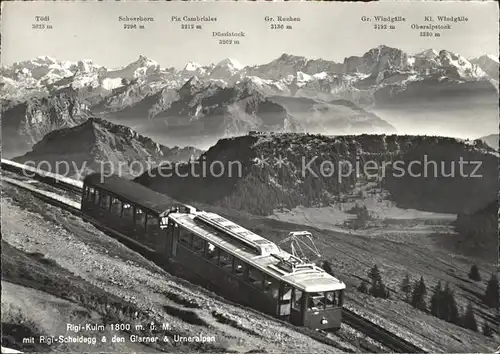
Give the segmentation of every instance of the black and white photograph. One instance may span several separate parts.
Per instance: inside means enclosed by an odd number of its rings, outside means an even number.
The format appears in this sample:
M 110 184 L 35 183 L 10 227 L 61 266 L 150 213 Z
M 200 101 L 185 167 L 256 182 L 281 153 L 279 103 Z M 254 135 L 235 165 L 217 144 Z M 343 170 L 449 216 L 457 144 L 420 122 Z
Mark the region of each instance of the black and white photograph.
M 499 9 L 496 1 L 330 2 L 157 2 L 11 1 L 2 3 L 0 75 L 1 129 L 1 287 L 1 353 L 57 352 L 240 353 L 500 353 L 499 236 Z

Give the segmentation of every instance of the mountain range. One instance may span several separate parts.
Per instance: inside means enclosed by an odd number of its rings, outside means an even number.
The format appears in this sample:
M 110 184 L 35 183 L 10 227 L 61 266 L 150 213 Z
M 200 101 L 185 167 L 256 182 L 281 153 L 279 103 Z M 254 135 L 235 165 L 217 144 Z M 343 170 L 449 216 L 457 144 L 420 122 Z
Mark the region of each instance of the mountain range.
M 31 60 L 15 63 L 9 67 L 4 66 L 0 69 L 1 83 L 0 96 L 4 99 L 11 99 L 15 97 L 24 97 L 31 92 L 48 91 L 69 85 L 76 89 L 85 89 L 105 95 L 117 88 L 126 86 L 138 81 L 153 86 L 152 90 L 168 87 L 179 87 L 192 76 L 231 85 L 246 78 L 273 90 L 276 94 L 311 86 L 308 82 L 313 81 L 325 84 L 328 82 L 332 88 L 363 79 L 372 78 L 378 84 L 399 81 L 417 81 L 428 78 L 448 79 L 465 81 L 483 79 L 498 80 L 498 59 L 491 55 L 485 55 L 469 60 L 458 54 L 445 50 L 430 49 L 414 55 L 410 55 L 399 49 L 382 45 L 368 51 L 362 56 L 353 56 L 345 58 L 343 64 L 321 59 L 310 59 L 285 53 L 278 58 L 266 64 L 251 66 L 245 66 L 233 59 L 225 59 L 216 64 L 203 66 L 190 61 L 181 71 L 174 68 L 161 68 L 159 64 L 148 58 L 141 56 L 135 61 L 122 68 L 114 69 L 95 64 L 92 60 L 81 60 L 77 62 L 59 61 L 47 56 L 42 56 Z M 367 80 L 362 80 L 365 85 Z
M 320 133 L 336 135 L 370 133 L 394 133 L 398 131 L 397 123 L 388 121 L 371 110 L 376 108 L 416 102 L 438 96 L 483 95 L 498 96 L 498 60 L 487 55 L 470 61 L 455 53 L 430 49 L 412 56 L 400 49 L 382 46 L 367 51 L 364 55 L 345 58 L 343 63 L 286 54 L 266 64 L 245 67 L 233 59 L 224 59 L 218 63 L 204 66 L 191 62 L 181 69 L 163 68 L 156 62 L 143 56 L 122 68 L 107 68 L 87 60 L 75 62 L 61 61 L 45 56 L 0 68 L 0 95 L 5 128 L 4 145 L 7 151 L 26 152 L 47 133 L 55 129 L 76 126 L 90 117 L 99 117 L 134 128 L 139 133 L 150 137 L 166 145 L 194 145 L 208 147 L 220 138 L 244 134 L 251 130 Z
M 97 118 L 90 118 L 83 123 L 74 127 L 65 128 L 53 131 L 44 136 L 42 140 L 36 143 L 30 152 L 13 159 L 20 163 L 33 162 L 37 164 L 42 161 L 51 165 L 51 170 L 59 169 L 57 173 L 74 178 L 81 179 L 91 172 L 114 173 L 129 178 L 137 177 L 146 171 L 157 166 L 168 162 L 173 163 L 195 160 L 201 155 L 202 151 L 191 147 L 176 147 L 170 148 L 157 143 L 137 133 L 129 127 L 119 125 Z

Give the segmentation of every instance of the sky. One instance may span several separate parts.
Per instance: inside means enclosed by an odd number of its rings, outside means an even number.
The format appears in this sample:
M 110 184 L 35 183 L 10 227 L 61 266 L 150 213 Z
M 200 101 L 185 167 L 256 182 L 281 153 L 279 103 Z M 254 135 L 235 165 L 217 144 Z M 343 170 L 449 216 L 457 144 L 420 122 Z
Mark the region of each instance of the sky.
M 182 67 L 190 60 L 204 65 L 218 62 L 225 58 L 233 58 L 246 66 L 266 63 L 286 53 L 341 62 L 348 56 L 364 54 L 368 50 L 383 44 L 401 49 L 411 54 L 430 48 L 451 50 L 469 58 L 491 53 L 498 58 L 498 5 L 494 2 L 389 2 L 359 3 L 327 2 L 220 2 L 214 3 L 198 2 L 2 2 L 2 40 L 1 63 L 7 65 L 45 55 L 61 60 L 77 61 L 83 59 L 91 59 L 94 63 L 112 68 L 126 65 L 143 55 L 152 59 L 164 67 Z M 451 23 L 452 29 L 440 31 L 441 37 L 421 37 L 418 30 L 410 29 L 411 24 L 425 24 L 424 16 L 433 16 L 437 25 L 437 15 L 469 17 L 467 22 Z M 180 30 L 181 22 L 171 22 L 171 16 L 217 16 L 217 22 L 204 23 L 202 30 Z M 374 30 L 374 22 L 361 22 L 361 16 L 372 17 L 376 15 L 406 17 L 406 22 L 393 23 L 397 29 Z M 153 17 L 155 22 L 144 22 L 146 29 L 124 30 L 124 22 L 117 21 L 119 16 L 136 16 Z M 239 38 L 240 44 L 218 44 L 218 38 L 212 37 L 212 31 L 245 31 L 245 37 Z M 271 22 L 265 22 L 265 16 L 275 17 L 279 16 L 300 17 L 301 22 L 289 22 L 293 29 L 271 30 Z M 51 29 L 32 29 L 32 25 L 43 23 L 35 21 L 35 16 L 49 16 Z

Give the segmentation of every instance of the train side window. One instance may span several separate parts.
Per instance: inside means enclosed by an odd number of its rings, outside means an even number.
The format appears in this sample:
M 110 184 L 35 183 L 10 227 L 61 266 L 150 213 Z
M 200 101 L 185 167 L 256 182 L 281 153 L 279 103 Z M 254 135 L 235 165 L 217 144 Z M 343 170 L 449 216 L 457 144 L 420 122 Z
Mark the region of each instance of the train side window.
M 169 218 L 164 216 L 165 217 L 161 217 L 160 222 L 160 227 L 161 229 L 168 228 L 171 223 L 169 222 Z
M 255 286 L 262 289 L 263 288 L 264 274 L 259 270 L 253 267 L 249 267 L 248 277 L 249 283 L 250 283 Z
M 283 289 L 282 287 L 282 292 L 281 297 L 279 300 L 279 314 L 283 316 L 289 315 L 291 310 L 292 293 L 293 289 L 289 284 L 283 283 L 282 282 Z
M 111 212 L 114 214 L 118 216 L 121 216 L 122 202 L 118 198 L 114 197 L 113 197 L 111 201 Z
M 122 217 L 125 219 L 133 220 L 133 209 L 131 205 L 127 203 L 124 203 L 122 209 Z
M 185 229 L 181 227 L 179 227 L 179 241 L 184 247 L 191 248 L 192 238 L 192 234 L 188 231 Z
M 206 241 L 203 239 L 195 235 L 193 235 L 193 241 L 192 248 L 194 252 L 198 255 L 203 257 L 204 256 L 205 246 Z
M 153 215 L 151 214 L 147 214 L 147 230 L 148 234 L 152 235 L 157 233 L 159 229 L 159 219 Z
M 235 257 L 234 262 L 233 273 L 238 276 L 243 277 L 245 273 L 245 269 L 246 265 L 244 262 L 239 259 Z
M 94 188 L 90 187 L 87 187 L 87 191 L 86 200 L 90 202 L 93 201 L 94 194 L 95 192 Z
M 99 190 L 96 190 L 95 193 L 94 203 L 97 205 L 101 202 L 100 201 L 101 194 Z
M 308 311 L 313 311 L 320 310 L 325 308 L 325 293 L 323 292 L 320 292 L 316 293 L 310 293 L 309 296 L 308 307 Z
M 136 228 L 144 228 L 145 220 L 145 215 L 142 209 L 140 208 L 136 208 L 135 211 L 135 222 Z
M 216 264 L 218 264 L 219 252 L 220 249 L 216 247 L 216 246 L 209 242 L 208 241 L 207 249 L 206 258 L 210 261 Z
M 292 287 L 289 285 L 285 283 L 283 285 L 283 291 L 282 298 L 280 298 L 284 301 L 288 301 L 289 303 L 292 299 Z
M 294 288 L 293 295 L 293 308 L 299 310 L 300 312 L 301 308 L 303 294 L 301 290 L 295 289 Z
M 224 268 L 230 270 L 232 269 L 233 261 L 233 256 L 225 251 L 221 249 L 220 251 L 219 260 L 219 265 Z
M 110 202 L 110 196 L 108 194 L 102 193 L 100 206 L 104 209 L 109 210 Z
M 264 292 L 268 295 L 272 297 L 274 299 L 278 299 L 279 289 L 279 281 L 271 276 L 266 274 L 265 276 L 264 287 Z

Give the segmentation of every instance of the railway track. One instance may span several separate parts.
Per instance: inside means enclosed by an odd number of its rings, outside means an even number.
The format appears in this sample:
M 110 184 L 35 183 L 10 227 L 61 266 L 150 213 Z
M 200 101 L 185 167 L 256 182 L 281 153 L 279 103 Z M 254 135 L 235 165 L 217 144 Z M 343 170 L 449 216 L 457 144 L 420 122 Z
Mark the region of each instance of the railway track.
M 346 308 L 343 308 L 343 322 L 353 328 L 363 333 L 375 341 L 395 352 L 402 353 L 427 353 L 422 349 L 382 327 Z M 20 180 L 7 176 L 3 173 L 2 180 L 10 184 L 26 190 L 49 204 L 62 208 L 77 216 L 81 216 L 80 208 L 80 204 L 73 199 L 66 196 L 62 196 L 50 191 L 44 191 L 33 186 L 31 181 L 25 175 L 20 173 L 22 167 L 9 165 L 5 170 L 15 174 L 19 174 L 23 176 Z M 59 188 L 64 190 L 75 196 L 81 195 L 81 189 L 78 191 L 78 184 L 66 181 L 61 182 L 55 175 L 48 176 L 44 175 L 41 176 L 33 175 L 29 177 L 42 182 L 49 186 Z M 328 338 L 321 338 L 321 336 L 327 337 L 328 333 L 320 330 L 318 333 L 308 333 L 312 338 L 330 344 Z M 8 164 L 10 161 L 2 159 L 2 169 L 4 169 L 4 164 Z
M 26 183 L 6 176 L 2 176 L 2 181 L 26 190 L 42 200 L 47 203 L 61 208 L 66 210 L 71 213 L 77 216 L 81 215 L 79 203 L 70 200 L 64 197 L 59 196 L 54 193 L 47 191 L 43 191 Z
M 343 308 L 342 314 L 344 322 L 353 328 L 364 333 L 371 338 L 388 348 L 396 352 L 405 353 L 420 353 L 424 352 L 422 349 L 382 327 L 353 312 L 349 309 Z
M 81 193 L 83 186 L 83 182 L 79 181 L 49 172 L 38 170 L 33 167 L 17 163 L 13 161 L 1 158 L 1 167 L 2 171 L 10 172 L 21 176 L 26 179 L 30 179 L 37 180 L 56 187 L 63 190 L 77 194 Z

